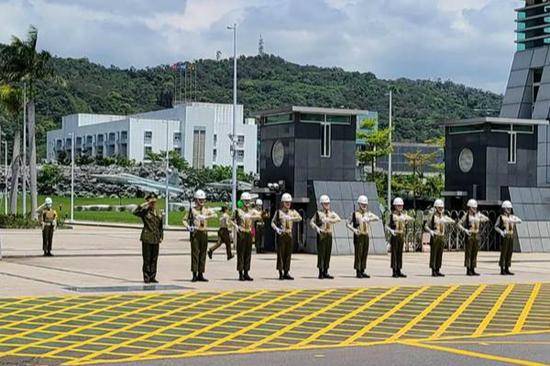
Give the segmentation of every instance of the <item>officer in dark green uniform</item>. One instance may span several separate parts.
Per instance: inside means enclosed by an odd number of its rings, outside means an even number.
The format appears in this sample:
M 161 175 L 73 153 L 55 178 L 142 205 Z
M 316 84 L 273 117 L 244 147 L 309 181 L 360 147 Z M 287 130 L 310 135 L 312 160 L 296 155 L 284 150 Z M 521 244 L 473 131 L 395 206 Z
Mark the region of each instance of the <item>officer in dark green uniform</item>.
M 237 269 L 240 281 L 253 281 L 253 278 L 249 274 L 251 263 L 252 243 L 253 245 L 252 235 L 251 231 L 254 224 L 257 220 L 261 220 L 261 213 L 253 208 L 250 207 L 251 195 L 247 192 L 243 192 L 241 195 L 241 200 L 243 203 L 243 207 L 237 209 L 234 215 L 233 225 L 236 227 L 237 233 Z
M 270 219 L 269 211 L 263 209 L 263 202 L 261 199 L 257 199 L 255 203 L 255 209 L 261 213 L 262 219 L 255 222 L 255 234 L 254 238 L 256 250 L 257 253 L 264 253 L 264 233 L 265 225 L 266 221 Z
M 400 197 L 396 197 L 393 201 L 393 210 L 390 214 L 389 220 L 386 228 L 391 234 L 390 242 L 391 256 L 391 267 L 393 272 L 392 276 L 393 278 L 406 277 L 406 275 L 401 271 L 402 267 L 402 263 L 405 231 L 407 222 L 413 221 L 413 218 L 408 215 L 404 212 L 404 202 Z
M 458 221 L 458 227 L 466 234 L 464 246 L 465 250 L 465 260 L 464 265 L 466 268 L 466 274 L 469 276 L 477 276 L 480 274 L 475 271 L 477 264 L 477 257 L 479 248 L 481 224 L 491 221 L 488 217 L 478 211 L 478 202 L 474 199 L 470 199 L 467 203 L 468 211 L 464 215 L 461 220 Z
M 163 239 L 163 217 L 156 207 L 157 196 L 155 193 L 151 193 L 146 196 L 146 202 L 137 207 L 134 211 L 134 215 L 140 217 L 143 223 L 143 227 L 140 239 L 142 243 L 143 269 L 143 277 L 145 283 L 159 283 L 156 279 L 158 257 L 159 253 L 159 246 Z
M 191 247 L 191 270 L 193 274 L 192 282 L 200 281 L 201 282 L 205 282 L 209 281 L 204 276 L 206 259 L 208 247 L 208 220 L 216 216 L 213 211 L 205 206 L 206 196 L 205 192 L 201 190 L 197 190 L 194 195 L 195 201 L 195 207 L 192 207 L 189 211 L 188 217 L 183 220 L 183 225 L 187 227 L 190 233 Z
M 522 222 L 520 218 L 512 214 L 513 207 L 511 201 L 504 201 L 502 205 L 502 213 L 497 220 L 495 226 L 495 230 L 502 236 L 501 243 L 500 258 L 499 263 L 501 270 L 501 275 L 515 275 L 510 271 L 513 249 L 514 237 L 516 229 L 516 225 Z
M 431 267 L 433 277 L 445 277 L 440 271 L 442 264 L 442 257 L 445 244 L 446 226 L 454 222 L 455 221 L 444 213 L 444 201 L 438 198 L 434 203 L 434 207 L 435 211 L 427 221 L 424 230 L 430 233 L 430 269 Z

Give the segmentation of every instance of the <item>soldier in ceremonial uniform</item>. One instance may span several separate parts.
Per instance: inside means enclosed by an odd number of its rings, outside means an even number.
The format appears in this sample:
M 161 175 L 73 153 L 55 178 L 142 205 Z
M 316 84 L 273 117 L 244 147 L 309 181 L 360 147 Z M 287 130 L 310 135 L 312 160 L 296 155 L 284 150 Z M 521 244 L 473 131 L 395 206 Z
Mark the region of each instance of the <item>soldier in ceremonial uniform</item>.
M 460 229 L 465 232 L 466 236 L 465 249 L 465 266 L 467 269 L 467 276 L 477 276 L 480 275 L 474 271 L 477 265 L 477 256 L 479 248 L 479 242 L 480 228 L 481 224 L 489 221 L 488 217 L 477 211 L 478 205 L 477 201 L 475 199 L 471 199 L 467 202 L 468 212 L 464 214 L 464 215 L 458 223 Z
M 293 240 L 293 231 L 294 223 L 302 221 L 302 218 L 296 210 L 291 209 L 292 197 L 290 194 L 286 193 L 282 195 L 281 202 L 281 208 L 277 210 L 272 220 L 271 225 L 277 236 L 277 269 L 279 272 L 279 280 L 292 280 L 294 279 L 289 273 L 291 262 L 291 257 L 294 245 Z
M 44 256 L 53 256 L 52 252 L 53 237 L 54 231 L 57 227 L 57 222 L 58 216 L 56 212 L 53 208 L 53 202 L 51 198 L 47 197 L 45 200 L 44 204 L 37 208 L 36 212 L 39 213 L 39 219 L 42 229 L 43 248 Z
M 510 270 L 513 250 L 514 236 L 517 224 L 519 224 L 523 221 L 518 217 L 512 214 L 513 207 L 511 201 L 504 201 L 502 205 L 502 214 L 499 216 L 495 225 L 495 229 L 502 237 L 501 243 L 499 264 L 501 269 L 501 275 L 515 275 Z
M 442 258 L 445 242 L 446 226 L 453 223 L 455 221 L 444 213 L 444 201 L 438 198 L 434 203 L 434 207 L 435 211 L 431 217 L 429 217 L 425 225 L 425 229 L 430 235 L 430 266 L 433 277 L 445 277 L 440 271 L 442 264 Z
M 321 209 L 317 211 L 310 221 L 310 225 L 317 233 L 317 253 L 318 259 L 319 279 L 332 279 L 335 278 L 328 273 L 332 249 L 332 238 L 333 226 L 342 220 L 337 213 L 330 209 L 330 199 L 328 195 L 321 195 L 320 199 Z
M 253 208 L 250 207 L 251 197 L 248 192 L 243 192 L 241 196 L 241 200 L 243 203 L 243 207 L 238 209 L 235 213 L 233 223 L 237 230 L 237 269 L 239 273 L 239 281 L 254 281 L 249 275 L 251 262 L 252 244 L 252 235 L 251 231 L 255 222 L 262 219 L 261 213 Z
M 191 247 L 191 270 L 193 275 L 192 282 L 200 281 L 201 282 L 207 282 L 208 280 L 204 277 L 206 258 L 208 247 L 208 220 L 213 218 L 216 216 L 212 209 L 205 207 L 206 197 L 205 191 L 197 190 L 194 195 L 195 201 L 195 206 L 190 208 L 187 219 L 182 220 L 185 227 L 186 226 L 190 233 Z
M 357 278 L 370 278 L 370 276 L 365 273 L 368 253 L 369 249 L 370 223 L 379 220 L 379 217 L 368 210 L 368 198 L 364 194 L 358 197 L 357 201 L 359 208 L 353 212 L 346 226 L 354 233 L 354 254 L 355 252 L 354 266 Z
M 388 224 L 386 225 L 386 229 L 390 232 L 391 236 L 390 240 L 391 260 L 391 267 L 393 272 L 392 277 L 396 278 L 401 277 L 405 277 L 407 276 L 401 272 L 403 255 L 404 239 L 406 224 L 414 219 L 403 211 L 404 207 L 404 202 L 400 197 L 396 197 L 393 202 L 393 210 L 390 215 Z
M 140 239 L 142 243 L 143 270 L 143 278 L 145 283 L 157 283 L 156 276 L 159 251 L 159 246 L 163 239 L 163 215 L 156 209 L 157 195 L 154 193 L 150 193 L 145 197 L 146 202 L 138 206 L 134 211 L 134 215 L 140 217 L 143 223 L 143 227 Z
M 262 219 L 255 222 L 255 242 L 256 252 L 261 254 L 264 250 L 264 232 L 266 222 L 268 221 L 270 217 L 268 209 L 263 209 L 263 202 L 261 199 L 257 199 L 255 203 L 255 209 L 261 213 Z
M 234 256 L 231 249 L 231 232 L 230 227 L 232 224 L 231 217 L 227 211 L 227 207 L 221 207 L 221 216 L 219 220 L 218 240 L 216 244 L 208 250 L 208 255 L 211 260 L 212 258 L 213 252 L 217 249 L 223 244 L 224 244 L 226 248 L 227 260 L 231 260 Z

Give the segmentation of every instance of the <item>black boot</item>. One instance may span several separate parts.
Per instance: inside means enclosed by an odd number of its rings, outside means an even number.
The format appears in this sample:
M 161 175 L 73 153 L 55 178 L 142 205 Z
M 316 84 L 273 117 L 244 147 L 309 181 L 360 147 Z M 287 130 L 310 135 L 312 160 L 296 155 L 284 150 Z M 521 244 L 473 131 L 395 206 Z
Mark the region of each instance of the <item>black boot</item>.
M 324 271 L 324 278 L 327 279 L 333 279 L 335 278 L 328 273 L 328 269 Z
M 393 278 L 397 278 L 399 277 L 398 274 L 397 270 L 393 269 L 392 272 L 393 272 L 392 275 Z
M 432 274 L 432 277 L 437 277 L 437 273 L 435 269 L 432 269 L 431 273 L 432 272 L 431 276 Z
M 213 255 L 213 251 L 212 250 L 208 250 L 207 254 L 210 260 L 211 258 L 212 260 Z
M 193 276 L 191 282 L 197 282 L 198 280 L 197 273 L 195 272 L 193 272 Z
M 208 278 L 207 280 L 203 275 L 203 273 L 199 273 L 197 279 L 200 282 L 208 282 Z
M 467 276 L 472 276 L 472 273 L 470 268 L 468 266 L 466 273 Z
M 242 271 L 239 271 L 239 281 L 245 281 L 244 276 Z
M 363 275 L 362 275 L 361 271 L 357 270 L 356 271 L 356 277 L 359 278 L 363 278 Z
M 324 279 L 324 271 L 320 269 L 319 268 L 319 272 L 318 279 Z
M 400 271 L 402 270 L 398 270 L 398 277 L 405 278 L 407 277 L 405 274 Z
M 283 271 L 279 270 L 279 280 L 284 280 L 284 278 Z
M 363 271 L 362 270 L 362 274 L 361 272 L 363 278 L 367 278 L 367 279 L 371 277 Z
M 232 259 L 234 256 L 233 254 L 230 254 L 227 258 L 228 261 Z
M 445 275 L 441 273 L 439 269 L 436 271 L 437 276 L 441 277 L 445 277 Z
M 150 283 L 157 283 L 159 282 L 155 279 L 157 278 L 154 278 L 150 280 Z
M 290 275 L 288 271 L 285 271 L 283 278 L 286 280 L 293 280 L 295 279 L 291 276 Z
M 250 277 L 247 270 L 246 272 L 245 270 L 244 275 L 244 277 L 243 275 L 245 281 L 253 281 L 253 278 Z
M 514 273 L 512 273 L 509 269 L 509 267 L 506 267 L 505 270 L 507 275 L 514 275 Z
M 475 268 L 472 267 L 471 270 L 471 275 L 474 276 L 479 276 L 480 274 L 476 272 L 475 273 Z
M 504 267 L 501 267 L 501 269 L 500 274 L 503 275 L 507 275 L 506 271 Z

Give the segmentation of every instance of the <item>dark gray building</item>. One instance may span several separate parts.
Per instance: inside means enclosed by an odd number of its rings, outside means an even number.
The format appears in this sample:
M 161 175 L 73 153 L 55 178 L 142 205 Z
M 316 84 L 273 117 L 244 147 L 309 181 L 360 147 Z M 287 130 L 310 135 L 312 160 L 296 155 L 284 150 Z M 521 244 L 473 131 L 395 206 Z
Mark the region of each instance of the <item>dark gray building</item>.
M 410 174 L 413 170 L 405 156 L 408 153 L 413 153 L 420 152 L 424 154 L 435 154 L 435 160 L 433 164 L 430 164 L 424 167 L 424 173 L 428 175 L 438 173 L 440 172 L 432 165 L 443 163 L 444 161 L 444 149 L 440 146 L 423 143 L 401 142 L 396 142 L 392 144 L 393 148 L 392 157 L 392 174 Z M 377 159 L 375 169 L 387 172 L 388 168 L 388 157 L 385 156 Z
M 259 187 L 256 191 L 271 205 L 272 213 L 279 204 L 280 194 L 287 192 L 293 195 L 296 208 L 308 219 L 312 217 L 317 207 L 318 197 L 323 194 L 331 195 L 333 209 L 344 219 L 353 212 L 353 203 L 359 194 L 368 194 L 373 211 L 379 214 L 376 187 L 356 180 L 356 140 L 358 116 L 365 115 L 369 111 L 326 108 L 291 106 L 274 110 L 262 111 L 257 114 L 259 125 L 259 170 L 260 176 Z M 343 221 L 336 229 L 336 244 L 334 250 L 336 254 L 353 254 L 353 245 L 351 237 Z M 307 252 L 316 252 L 315 235 L 308 225 L 301 225 L 298 231 L 298 240 Z M 385 252 L 383 226 L 375 225 L 375 242 L 372 246 L 373 251 Z M 266 237 L 267 248 L 273 247 L 269 233 Z M 273 184 L 278 184 L 280 189 L 273 189 Z

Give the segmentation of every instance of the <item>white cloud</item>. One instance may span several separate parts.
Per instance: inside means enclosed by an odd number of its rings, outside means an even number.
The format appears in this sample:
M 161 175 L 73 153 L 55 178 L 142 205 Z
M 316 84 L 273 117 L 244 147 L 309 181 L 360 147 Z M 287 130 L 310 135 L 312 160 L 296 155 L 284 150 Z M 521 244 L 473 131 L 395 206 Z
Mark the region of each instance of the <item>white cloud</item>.
M 11 33 L 23 37 L 30 23 L 39 27 L 40 46 L 60 56 L 83 57 L 108 65 L 141 67 L 195 58 L 213 58 L 218 49 L 226 56 L 232 52 L 231 34 L 225 27 L 236 21 L 239 25 L 239 53 L 256 54 L 259 34 L 264 36 L 266 50 L 296 63 L 343 67 L 348 70 L 370 71 L 381 77 L 442 78 L 503 92 L 514 48 L 514 8 L 521 4 L 518 0 L 257 0 L 116 0 L 0 0 L 0 42 L 8 42 Z

